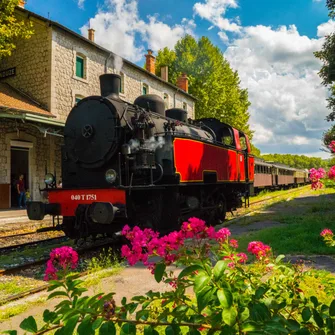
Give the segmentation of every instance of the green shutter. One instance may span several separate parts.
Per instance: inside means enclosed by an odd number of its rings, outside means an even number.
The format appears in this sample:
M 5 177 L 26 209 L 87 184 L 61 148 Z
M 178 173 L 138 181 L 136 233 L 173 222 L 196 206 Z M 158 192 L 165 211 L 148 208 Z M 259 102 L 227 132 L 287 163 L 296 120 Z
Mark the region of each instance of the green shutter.
M 84 78 L 84 59 L 81 57 L 77 56 L 76 59 L 76 76 L 82 78 Z
M 143 85 L 142 94 L 145 95 L 147 94 L 147 87 Z

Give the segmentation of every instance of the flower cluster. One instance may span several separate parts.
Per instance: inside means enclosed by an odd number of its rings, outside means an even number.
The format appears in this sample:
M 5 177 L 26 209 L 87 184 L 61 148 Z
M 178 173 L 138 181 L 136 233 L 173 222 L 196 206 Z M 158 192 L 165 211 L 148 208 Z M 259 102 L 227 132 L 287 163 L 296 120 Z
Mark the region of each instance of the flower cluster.
M 331 179 L 335 180 L 335 166 L 333 166 L 333 168 L 332 166 L 328 172 L 328 176 L 330 180 Z
M 188 221 L 183 223 L 179 232 L 175 231 L 163 237 L 159 237 L 159 234 L 150 229 L 141 230 L 138 226 L 131 229 L 127 225 L 123 228 L 122 233 L 130 242 L 132 246 L 123 245 L 121 249 L 121 253 L 123 257 L 127 258 L 129 264 L 134 265 L 138 262 L 142 262 L 151 269 L 153 268 L 153 264 L 149 262 L 149 258 L 153 256 L 158 256 L 164 259 L 166 264 L 170 264 L 176 261 L 179 256 L 177 251 L 184 245 L 186 239 L 194 239 L 198 240 L 209 239 L 214 239 L 220 242 L 228 242 L 228 237 L 231 234 L 228 228 L 223 228 L 216 233 L 215 228 L 206 226 L 205 221 L 197 218 L 190 218 Z M 232 239 L 232 243 L 237 247 L 237 241 Z
M 65 272 L 70 269 L 76 269 L 78 262 L 78 255 L 76 251 L 70 247 L 65 246 L 53 249 L 50 254 L 50 258 L 47 262 L 47 267 L 45 273 L 44 280 L 57 279 L 57 273 L 61 271 Z
M 311 187 L 315 190 L 323 187 L 323 185 L 320 179 L 324 178 L 326 174 L 325 170 L 322 168 L 317 169 L 313 168 L 309 170 L 310 176 L 310 178 L 312 183 Z
M 334 153 L 335 153 L 335 141 L 333 140 L 332 140 L 329 145 L 330 146 L 328 146 L 330 150 Z
M 320 234 L 321 237 L 323 237 L 324 241 L 326 244 L 327 245 L 333 247 L 335 246 L 335 242 L 334 235 L 332 231 L 333 230 L 328 229 L 324 229 Z
M 232 269 L 235 268 L 236 264 L 239 263 L 244 264 L 247 262 L 248 258 L 246 254 L 245 253 L 241 253 L 235 254 L 233 253 L 228 256 L 224 256 L 223 259 L 225 260 L 229 260 L 228 267 Z
M 248 251 L 249 252 L 255 255 L 257 259 L 263 259 L 268 257 L 269 255 L 270 257 L 271 250 L 270 246 L 266 245 L 261 242 L 257 241 L 252 241 L 254 242 L 250 242 L 247 249 Z

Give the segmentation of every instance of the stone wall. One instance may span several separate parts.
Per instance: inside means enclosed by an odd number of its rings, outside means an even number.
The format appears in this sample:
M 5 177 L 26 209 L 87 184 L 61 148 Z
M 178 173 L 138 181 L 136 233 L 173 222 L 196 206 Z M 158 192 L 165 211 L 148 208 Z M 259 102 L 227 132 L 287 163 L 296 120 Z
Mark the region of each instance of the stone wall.
M 10 174 L 11 172 L 11 140 L 22 141 L 32 143 L 32 147 L 29 151 L 29 188 L 31 192 L 33 200 L 40 200 L 40 195 L 39 188 L 43 188 L 45 186 L 44 181 L 46 162 L 47 166 L 48 172 L 54 173 L 54 164 L 56 161 L 56 169 L 57 179 L 61 177 L 60 163 L 61 165 L 60 146 L 63 139 L 48 135 L 45 138 L 41 132 L 29 123 L 15 123 L 14 121 L 7 119 L 1 119 L 0 126 L 0 184 L 7 184 L 12 182 Z
M 3 80 L 16 88 L 27 94 L 42 105 L 42 106 L 50 111 L 51 90 L 51 33 L 52 29 L 44 22 L 33 18 L 29 19 L 33 22 L 34 33 L 29 40 L 18 39 L 16 43 L 16 48 L 10 57 L 3 58 L 0 62 L 0 70 L 16 67 L 16 76 L 10 77 Z M 20 11 L 17 15 L 23 15 Z
M 99 75 L 104 73 L 105 62 L 109 54 L 74 36 L 54 26 L 52 36 L 52 94 L 51 111 L 59 118 L 64 121 L 75 102 L 75 96 L 85 97 L 91 95 L 100 95 Z M 177 108 L 182 108 L 184 103 L 186 103 L 189 117 L 194 118 L 194 100 L 188 96 L 180 92 L 176 93 L 176 89 L 155 78 L 131 65 L 124 63 L 121 70 L 124 78 L 124 91 L 120 98 L 132 103 L 138 96 L 142 94 L 142 85 L 144 84 L 148 86 L 150 94 L 157 94 L 163 98 L 166 93 L 168 96 L 169 109 L 173 107 L 175 102 Z M 85 79 L 77 78 L 75 74 L 76 55 L 78 54 L 85 59 Z M 115 72 L 113 56 L 108 59 L 108 72 Z

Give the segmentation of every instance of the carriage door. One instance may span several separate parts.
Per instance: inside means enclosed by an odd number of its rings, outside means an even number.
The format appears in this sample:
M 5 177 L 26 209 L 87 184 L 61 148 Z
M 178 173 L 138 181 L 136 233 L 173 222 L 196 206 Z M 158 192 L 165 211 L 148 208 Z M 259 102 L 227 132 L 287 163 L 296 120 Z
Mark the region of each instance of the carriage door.
M 240 162 L 240 168 L 242 169 L 244 166 L 244 174 L 245 178 L 241 180 L 248 182 L 249 180 L 249 171 L 248 152 L 248 148 L 245 136 L 243 133 L 239 133 L 240 147 L 241 145 L 242 155 L 244 162 L 243 166 Z

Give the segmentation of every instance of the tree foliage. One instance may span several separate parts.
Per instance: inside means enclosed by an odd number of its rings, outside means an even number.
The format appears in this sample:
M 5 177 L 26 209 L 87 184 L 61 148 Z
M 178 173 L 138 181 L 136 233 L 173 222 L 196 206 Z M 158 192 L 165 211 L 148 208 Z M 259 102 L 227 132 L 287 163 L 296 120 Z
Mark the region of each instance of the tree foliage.
M 199 99 L 196 104 L 196 118 L 214 117 L 243 131 L 251 138 L 252 134 L 248 124 L 249 118 L 248 108 L 250 104 L 247 90 L 240 87 L 240 80 L 237 71 L 233 71 L 228 62 L 224 57 L 220 49 L 212 44 L 212 42 L 206 37 L 202 37 L 198 40 L 188 34 L 180 40 L 179 39 L 173 51 L 167 48 L 159 50 L 156 60 L 156 75 L 160 76 L 161 66 L 169 66 L 169 81 L 175 85 L 178 77 L 183 73 L 186 73 L 189 79 L 189 93 Z
M 14 15 L 15 8 L 18 4 L 19 0 L 2 0 L 0 3 L 0 59 L 5 56 L 10 56 L 12 52 L 15 48 L 15 43 L 17 38 L 23 38 L 25 39 L 30 38 L 33 32 L 32 28 L 32 24 L 30 21 L 20 20 Z
M 332 161 L 330 160 L 323 160 L 322 158 L 314 157 L 308 157 L 304 155 L 281 154 L 267 154 L 260 157 L 267 161 L 272 161 L 288 165 L 292 167 L 304 169 L 308 169 L 320 167 L 327 168 L 331 166 Z

